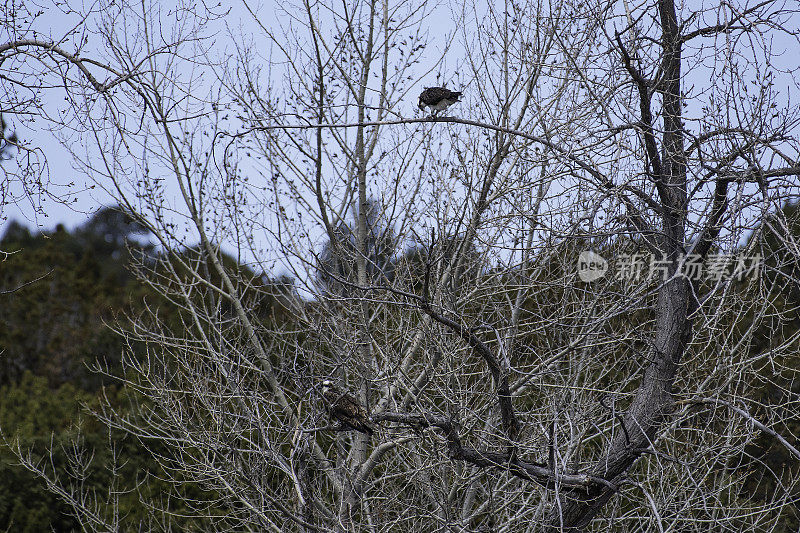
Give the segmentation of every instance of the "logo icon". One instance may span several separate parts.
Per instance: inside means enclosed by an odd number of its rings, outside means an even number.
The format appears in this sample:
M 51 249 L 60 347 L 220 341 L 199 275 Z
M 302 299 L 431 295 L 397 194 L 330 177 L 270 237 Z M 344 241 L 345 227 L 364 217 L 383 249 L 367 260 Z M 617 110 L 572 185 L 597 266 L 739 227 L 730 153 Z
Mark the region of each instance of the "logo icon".
M 584 282 L 588 283 L 601 278 L 605 275 L 608 269 L 608 261 L 600 255 L 590 250 L 580 252 L 578 259 L 578 277 Z

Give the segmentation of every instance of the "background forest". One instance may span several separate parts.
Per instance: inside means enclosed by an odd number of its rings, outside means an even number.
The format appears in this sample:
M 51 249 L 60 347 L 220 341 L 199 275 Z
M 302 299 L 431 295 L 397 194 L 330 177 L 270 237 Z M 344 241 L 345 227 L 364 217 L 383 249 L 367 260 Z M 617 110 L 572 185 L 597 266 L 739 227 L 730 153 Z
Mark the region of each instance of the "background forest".
M 23 466 L 7 446 L 18 447 L 37 461 L 50 462 L 54 471 L 70 471 L 70 450 L 78 443 L 92 456 L 83 482 L 92 492 L 107 492 L 112 475 L 120 476 L 115 489 L 123 491 L 119 512 L 133 523 L 146 519 L 149 498 L 162 498 L 177 487 L 157 480 L 167 475 L 147 450 L 159 450 L 157 440 L 150 441 L 146 449 L 133 437 L 110 429 L 93 418 L 105 401 L 124 412 L 138 401 L 136 390 L 113 377 L 124 373 L 120 359 L 126 351 L 125 339 L 113 330 L 132 326 L 127 320 L 147 307 L 156 307 L 165 322 L 180 327 L 180 310 L 133 276 L 131 256 L 154 257 L 158 254 L 147 238 L 147 231 L 115 208 L 102 208 L 85 224 L 69 232 L 60 225 L 53 231 L 33 234 L 23 224 L 8 223 L 0 248 L 8 254 L 0 266 L 0 346 L 0 427 L 4 428 L 5 449 L 0 453 L 0 530 L 27 532 L 79 530 L 80 524 L 69 505 L 46 487 L 46 483 Z M 782 479 L 790 480 L 800 467 L 796 458 L 770 435 L 763 435 L 748 445 L 736 463 L 716 465 L 742 481 L 736 497 L 756 506 L 769 502 Z M 800 333 L 800 286 L 793 282 L 798 268 L 777 245 L 766 247 L 764 274 L 778 284 L 769 301 L 779 319 L 762 324 L 751 340 L 762 351 L 795 340 Z M 778 411 L 786 434 L 800 433 L 800 412 L 787 407 L 791 397 L 800 394 L 800 350 L 791 356 L 763 362 L 746 385 L 748 397 L 760 405 L 754 415 Z M 274 327 L 291 329 L 295 327 L 280 298 L 261 298 L 258 313 Z M 419 285 L 425 273 L 419 250 L 409 250 L 397 263 L 411 265 L 409 283 Z M 800 524 L 796 505 L 790 505 L 775 518 L 776 531 L 795 531 Z M 178 529 L 204 531 L 210 524 L 204 517 L 169 518 Z M 784 215 L 795 224 L 789 230 L 792 239 L 800 238 L 800 221 L 795 204 L 785 206 Z M 294 294 L 290 278 L 275 284 L 284 288 L 278 293 L 300 305 L 315 306 Z M 265 273 L 260 276 L 226 257 L 227 265 L 265 283 L 271 283 Z M 752 319 L 744 314 L 730 324 L 741 332 L 752 328 Z M 180 485 L 181 498 L 203 491 L 195 482 Z M 188 512 L 177 498 L 168 508 L 171 513 Z M 384 249 L 374 261 L 386 263 L 393 254 Z M 127 353 L 134 358 L 142 354 L 142 347 L 131 346 Z M 786 495 L 795 503 L 800 497 L 797 486 Z M 320 283 L 331 277 L 327 268 L 319 271 Z M 225 506 L 208 510 L 223 518 Z M 552 268 L 571 269 L 575 265 L 559 264 Z M 190 261 L 197 251 L 187 250 L 185 256 Z M 698 421 L 686 420 L 687 428 Z

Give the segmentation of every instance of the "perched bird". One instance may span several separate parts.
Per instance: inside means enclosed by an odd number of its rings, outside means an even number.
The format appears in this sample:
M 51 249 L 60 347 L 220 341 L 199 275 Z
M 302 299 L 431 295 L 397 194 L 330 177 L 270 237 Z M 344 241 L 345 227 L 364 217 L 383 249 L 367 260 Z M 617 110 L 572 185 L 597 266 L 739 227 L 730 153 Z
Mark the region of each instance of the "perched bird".
M 372 435 L 375 428 L 370 420 L 368 411 L 350 394 L 340 389 L 330 380 L 325 379 L 322 383 L 322 393 L 326 408 L 330 416 L 344 427 L 367 434 Z
M 449 90 L 443 87 L 426 87 L 420 95 L 418 105 L 421 110 L 428 106 L 432 112 L 441 111 L 458 101 L 461 97 L 462 93 Z

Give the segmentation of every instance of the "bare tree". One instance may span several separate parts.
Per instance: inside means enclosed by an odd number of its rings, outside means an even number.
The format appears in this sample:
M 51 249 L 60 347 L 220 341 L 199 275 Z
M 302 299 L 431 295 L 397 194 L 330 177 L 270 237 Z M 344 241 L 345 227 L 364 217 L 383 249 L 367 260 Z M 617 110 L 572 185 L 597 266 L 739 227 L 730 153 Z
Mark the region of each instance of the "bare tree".
M 775 529 L 791 517 L 798 494 L 797 377 L 798 330 L 785 327 L 796 314 L 797 254 L 794 212 L 785 207 L 798 196 L 797 112 L 787 104 L 797 89 L 796 65 L 781 64 L 782 49 L 797 45 L 799 14 L 789 4 L 772 0 L 696 8 L 669 0 L 517 2 L 452 10 L 453 34 L 436 32 L 445 11 L 427 3 L 366 0 L 334 6 L 308 2 L 278 5 L 274 22 L 248 2 L 242 6 L 258 36 L 231 30 L 224 55 L 212 38 L 234 14 L 117 3 L 81 15 L 81 28 L 57 39 L 26 32 L 23 17 L 7 15 L 14 37 L 0 47 L 0 66 L 15 108 L 36 112 L 41 102 L 16 96 L 56 74 L 70 101 L 67 127 L 78 164 L 159 239 L 162 260 L 142 259 L 138 273 L 179 310 L 180 324 L 168 323 L 157 308 L 118 327 L 121 334 L 148 347 L 147 359 L 129 359 L 125 383 L 145 399 L 124 413 L 110 406 L 99 416 L 112 426 L 169 449 L 156 455 L 167 471 L 202 484 L 216 499 L 192 504 L 198 515 L 221 506 L 220 527 L 283 531 L 564 531 L 585 529 L 706 531 L 711 523 L 733 530 Z M 327 418 L 318 387 L 323 378 L 335 380 L 369 409 L 375 434 L 349 431 Z M 447 84 L 467 95 L 448 117 L 408 117 L 424 84 Z M 60 489 L 89 529 L 124 528 L 110 505 Z M 589 284 L 575 273 L 580 253 L 591 250 L 623 268 Z M 789 457 L 784 471 L 758 467 L 753 448 L 766 436 Z M 746 491 L 756 467 L 775 490 L 758 498 Z M 53 474 L 20 451 L 23 461 L 59 487 Z M 756 379 L 776 393 L 767 402 L 757 394 Z M 288 273 L 293 286 L 256 275 Z M 169 515 L 148 525 L 169 529 Z M 83 43 L 93 43 L 93 57 L 81 53 Z

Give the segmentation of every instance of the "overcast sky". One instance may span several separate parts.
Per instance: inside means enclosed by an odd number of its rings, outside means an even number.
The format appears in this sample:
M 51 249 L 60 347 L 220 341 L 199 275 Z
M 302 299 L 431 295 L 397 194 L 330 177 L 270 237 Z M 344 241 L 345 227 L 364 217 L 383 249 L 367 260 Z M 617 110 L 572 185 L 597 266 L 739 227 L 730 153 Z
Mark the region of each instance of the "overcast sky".
M 93 181 L 84 171 L 76 167 L 73 159 L 57 137 L 48 131 L 48 122 L 34 117 L 25 124 L 7 114 L 8 119 L 21 139 L 34 141 L 48 167 L 44 175 L 47 182 L 47 190 L 52 196 L 25 196 L 19 183 L 12 183 L 11 190 L 15 200 L 0 209 L 0 236 L 4 232 L 7 224 L 13 220 L 27 224 L 31 227 L 49 230 L 60 222 L 71 228 L 84 223 L 99 207 L 111 203 L 110 197 L 97 187 L 93 187 Z M 214 31 L 215 51 L 223 52 L 227 46 L 234 53 L 231 31 L 238 36 L 259 36 L 262 30 L 242 2 L 233 1 L 229 13 Z M 74 17 L 65 16 L 61 10 L 46 4 L 42 15 L 35 18 L 33 23 L 41 34 L 61 44 L 65 49 L 70 50 L 71 40 L 62 36 L 75 27 L 80 27 L 81 21 Z M 282 8 L 291 9 L 287 4 L 270 0 L 258 0 L 247 4 L 258 16 L 259 22 L 270 29 L 289 20 Z M 435 42 L 454 28 L 447 3 L 442 3 L 436 8 L 441 16 L 436 17 L 435 28 L 428 47 L 431 57 L 440 57 L 442 47 Z M 60 86 L 44 92 L 43 104 L 50 112 L 63 107 L 64 93 Z M 447 72 L 447 64 L 454 65 L 462 59 L 456 51 L 451 50 L 441 69 Z M 412 116 L 417 112 L 415 99 L 398 112 L 405 116 Z M 90 41 L 81 53 L 85 57 L 91 56 L 91 46 L 98 46 Z M 157 4 L 163 13 L 169 13 L 170 2 L 161 2 Z M 0 43 L 10 39 L 4 28 L 0 28 Z M 3 165 L 12 170 L 16 165 L 16 161 L 5 161 Z M 419 80 L 420 86 L 435 84 L 434 80 Z M 165 191 L 177 198 L 178 190 Z M 424 63 L 419 70 L 428 70 Z M 270 53 L 264 52 L 261 57 L 268 57 Z
M 6 220 L 0 220 L 0 235 L 10 220 L 22 221 L 32 227 L 50 229 L 60 222 L 72 227 L 84 222 L 102 205 L 109 203 L 109 197 L 97 188 L 92 189 L 92 180 L 81 171 L 74 168 L 72 159 L 56 137 L 45 130 L 46 123 L 34 120 L 29 124 L 24 124 L 9 117 L 21 139 L 34 139 L 37 147 L 46 158 L 49 178 L 48 192 L 64 201 L 60 202 L 48 197 L 24 197 L 20 195 L 21 188 L 12 186 L 12 190 L 19 196 L 17 202 L 3 206 L 2 215 Z M 232 2 L 230 14 L 225 19 L 227 27 L 220 26 L 217 41 L 219 50 L 225 50 L 227 36 L 226 32 L 237 31 L 244 35 L 257 35 L 261 31 L 240 2 Z M 80 23 L 51 9 L 36 20 L 42 33 L 58 40 L 70 27 Z M 267 0 L 250 6 L 258 11 L 261 23 L 268 26 L 280 23 L 283 16 L 271 0 Z M 786 49 L 786 53 L 777 59 L 795 67 L 798 55 L 793 42 L 775 41 L 774 50 Z M 436 33 L 448 30 L 448 25 L 452 25 L 449 7 L 441 3 L 439 17 L 435 18 Z M 56 87 L 46 93 L 45 106 L 49 108 L 57 108 L 64 97 L 63 91 Z M 460 60 L 458 46 L 449 51 L 448 63 L 452 72 Z M 791 86 L 786 93 L 789 102 L 796 106 L 800 97 L 795 86 Z M 697 72 L 686 81 L 690 84 L 703 85 L 703 73 Z M 410 101 L 407 107 L 398 111 L 405 116 L 413 116 L 416 102 Z M 438 56 L 440 52 L 434 42 L 430 48 L 430 56 Z M 4 29 L 0 29 L 2 41 L 9 40 Z M 420 86 L 433 84 L 433 80 L 420 80 Z M 168 10 L 167 2 L 161 2 L 161 9 Z M 167 194 L 177 195 L 177 191 L 167 190 Z M 10 166 L 15 162 L 6 161 L 3 165 Z M 442 67 L 447 74 L 447 63 Z

